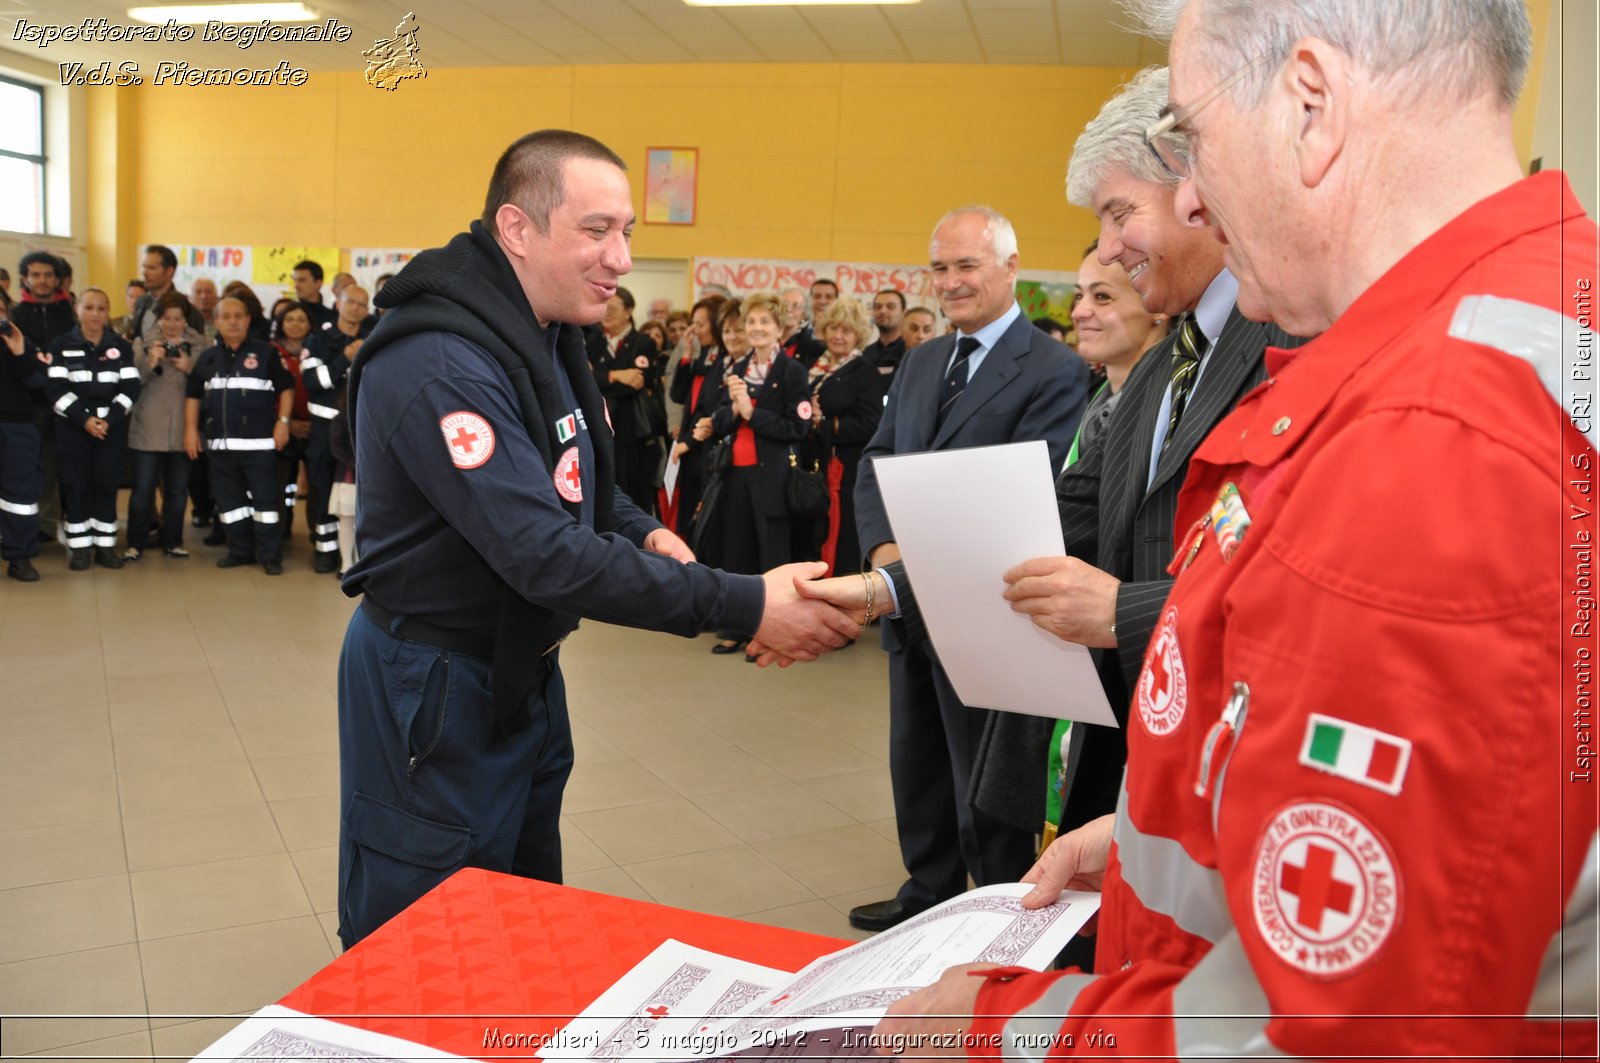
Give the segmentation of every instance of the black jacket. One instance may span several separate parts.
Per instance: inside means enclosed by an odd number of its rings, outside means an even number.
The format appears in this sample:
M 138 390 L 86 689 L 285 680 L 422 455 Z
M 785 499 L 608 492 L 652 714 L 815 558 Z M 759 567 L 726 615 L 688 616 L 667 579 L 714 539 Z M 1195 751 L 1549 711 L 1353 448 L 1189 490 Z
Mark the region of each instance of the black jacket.
M 575 628 L 580 615 L 684 634 L 721 626 L 751 632 L 759 625 L 764 591 L 758 578 L 730 576 L 696 565 L 668 564 L 636 547 L 656 525 L 616 491 L 612 442 L 579 327 L 554 329 L 554 354 L 504 253 L 479 223 L 445 246 L 419 253 L 377 297 L 385 313 L 349 368 L 347 406 L 356 447 L 363 510 L 362 557 L 347 573 L 342 588 L 351 596 L 368 592 L 389 610 L 493 638 L 492 699 L 498 730 L 520 729 L 527 692 L 547 664 L 537 651 Z M 369 383 L 379 405 L 367 410 L 362 377 L 392 347 L 401 366 L 429 357 L 494 361 L 481 375 L 507 410 L 495 448 L 471 468 L 452 466 L 433 415 L 456 409 L 450 387 L 382 370 Z M 585 530 L 583 503 L 553 490 L 549 477 L 574 450 L 561 377 L 570 385 L 592 449 L 592 530 Z M 509 554 L 486 554 L 474 548 L 469 531 L 486 543 L 517 523 L 533 525 Z
M 788 514 L 787 489 L 791 454 L 811 429 L 811 403 L 806 371 L 793 359 L 779 352 L 774 354 L 764 382 L 749 392 L 755 407 L 748 425 L 754 435 L 759 473 L 758 501 L 765 515 L 779 518 Z M 736 415 L 726 386 L 719 381 L 717 410 L 713 416 L 713 440 L 734 434 L 743 422 Z M 733 363 L 729 375 L 744 376 L 753 353 Z
M 823 417 L 817 428 L 818 436 L 831 455 L 838 457 L 845 468 L 845 483 L 853 485 L 856 469 L 865 446 L 872 438 L 883 416 L 886 396 L 891 378 L 878 372 L 876 364 L 867 360 L 864 353 L 823 378 L 816 389 L 817 400 L 823 411 Z
M 619 341 L 614 354 L 610 349 L 603 331 L 596 329 L 587 336 L 587 349 L 595 380 L 610 412 L 612 429 L 619 441 L 639 441 L 657 438 L 659 434 L 652 428 L 665 425 L 664 407 L 661 403 L 660 363 L 657 349 L 649 337 L 632 328 Z M 637 369 L 644 375 L 644 389 L 638 389 L 609 379 L 610 372 Z M 654 404 L 660 415 L 655 418 L 645 404 Z
M 53 340 L 71 331 L 78 323 L 70 300 L 53 300 L 49 302 L 40 302 L 24 299 L 16 303 L 10 310 L 10 318 L 33 346 L 40 350 L 48 351 Z
M 43 398 L 41 368 L 35 348 L 25 340 L 23 354 L 13 356 L 8 349 L 0 349 L 0 422 L 17 422 L 32 421 L 35 403 Z
M 677 441 L 686 443 L 689 449 L 686 458 L 703 454 L 710 443 L 694 440 L 693 428 L 700 419 L 714 416 L 719 401 L 722 378 L 728 366 L 727 354 L 716 346 L 702 348 L 690 367 L 681 366 L 673 378 L 670 398 L 684 408 L 677 434 Z M 696 378 L 703 378 L 698 397 L 694 394 L 693 383 Z M 688 465 L 683 473 L 701 472 L 697 465 Z
M 220 340 L 200 356 L 188 378 L 186 397 L 202 401 L 200 427 L 209 450 L 275 450 L 272 440 L 278 417 L 278 395 L 294 388 L 294 380 L 274 346 L 248 337 L 234 350 Z

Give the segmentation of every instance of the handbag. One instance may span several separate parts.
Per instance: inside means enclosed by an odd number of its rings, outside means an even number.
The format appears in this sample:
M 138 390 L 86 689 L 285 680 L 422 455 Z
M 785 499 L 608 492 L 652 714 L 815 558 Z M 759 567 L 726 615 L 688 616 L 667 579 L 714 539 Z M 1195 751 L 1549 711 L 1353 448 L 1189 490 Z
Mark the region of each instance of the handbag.
M 653 440 L 667 436 L 667 416 L 660 396 L 652 388 L 639 392 L 636 398 L 639 420 L 640 438 Z
M 730 437 L 716 442 L 708 453 L 706 461 L 706 478 L 701 497 L 691 518 L 691 524 L 687 538 L 688 545 L 697 557 L 702 556 L 712 527 L 715 523 L 725 473 L 732 463 L 732 441 Z
M 786 489 L 789 514 L 796 518 L 814 520 L 825 518 L 830 511 L 830 497 L 825 477 L 821 474 L 814 462 L 809 470 L 801 466 L 792 447 L 789 454 L 790 470 Z

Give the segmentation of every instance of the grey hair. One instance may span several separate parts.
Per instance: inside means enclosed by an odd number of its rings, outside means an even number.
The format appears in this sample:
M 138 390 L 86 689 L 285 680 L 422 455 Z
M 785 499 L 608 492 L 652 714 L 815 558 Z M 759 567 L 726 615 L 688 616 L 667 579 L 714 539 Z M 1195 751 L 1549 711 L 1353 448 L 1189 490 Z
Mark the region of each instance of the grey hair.
M 1241 79 L 1241 91 L 1248 107 L 1261 102 L 1273 71 L 1286 60 L 1295 41 L 1307 37 L 1322 39 L 1345 52 L 1366 70 L 1378 77 L 1400 79 L 1420 92 L 1444 92 L 1465 100 L 1492 86 L 1506 105 L 1513 105 L 1521 91 L 1532 55 L 1532 32 L 1524 0 L 1194 0 L 1204 4 L 1204 18 L 1197 20 L 1197 39 L 1211 72 L 1225 74 L 1260 59 L 1268 60 Z M 1188 0 L 1122 0 L 1123 6 L 1145 34 L 1169 42 Z
M 1123 172 L 1138 180 L 1176 186 L 1177 180 L 1161 166 L 1144 143 L 1144 135 L 1149 126 L 1157 121 L 1168 100 L 1169 75 L 1166 67 L 1151 67 L 1141 71 L 1106 102 L 1076 140 L 1068 166 L 1066 182 L 1067 198 L 1074 205 L 1092 209 L 1095 192 L 1112 173 Z M 1175 129 L 1171 136 L 1187 154 L 1187 140 Z
M 948 212 L 937 223 L 930 238 L 929 250 L 930 258 L 934 257 L 938 230 L 949 221 L 964 215 L 976 215 L 984 219 L 985 231 L 994 252 L 996 263 L 1003 263 L 1012 256 L 1018 254 L 1018 243 L 1013 224 L 1003 215 L 988 205 L 975 204 L 959 207 Z

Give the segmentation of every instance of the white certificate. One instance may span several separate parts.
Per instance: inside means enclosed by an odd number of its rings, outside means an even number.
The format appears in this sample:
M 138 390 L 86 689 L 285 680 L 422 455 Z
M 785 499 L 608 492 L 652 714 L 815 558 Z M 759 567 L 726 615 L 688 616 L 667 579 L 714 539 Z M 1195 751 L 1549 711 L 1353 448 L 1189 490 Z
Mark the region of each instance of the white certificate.
M 296 1063 L 309 1060 L 365 1061 L 369 1063 L 407 1063 L 428 1059 L 459 1060 L 465 1058 L 423 1045 L 356 1027 L 312 1016 L 276 1005 L 269 1005 L 239 1024 L 193 1059 L 203 1061 L 229 1061 L 233 1063 L 264 1063 L 275 1060 Z
M 1003 573 L 1018 564 L 1037 557 L 1060 556 L 1065 552 L 1046 443 L 1034 442 L 884 457 L 873 462 L 881 494 L 917 602 L 940 661 L 963 704 L 1117 726 L 1088 650 L 1036 627 L 1028 616 L 1013 612 L 1004 594 Z
M 669 938 L 601 995 L 539 1051 L 543 1059 L 642 1060 L 652 1058 L 647 1048 L 673 1055 L 716 1056 L 731 1046 L 719 1033 L 726 1020 L 770 995 L 773 987 L 793 979 L 793 973 L 764 967 L 703 950 Z
M 673 498 L 678 477 L 681 470 L 681 460 L 669 450 L 667 461 L 663 477 L 663 490 L 669 503 Z
M 628 1054 L 634 1059 L 675 1060 L 745 1057 L 782 1058 L 833 1058 L 872 1054 L 870 1031 L 891 1003 L 938 980 L 949 967 L 969 962 L 1043 970 L 1099 908 L 1099 893 L 1063 892 L 1057 902 L 1041 909 L 1024 909 L 1019 902 L 1033 887 L 1016 883 L 978 888 L 928 910 L 881 934 L 813 961 L 794 976 L 785 976 L 729 1020 L 708 1016 L 703 1005 L 660 1016 L 641 1030 L 642 1045 Z M 645 982 L 659 984 L 659 970 Z

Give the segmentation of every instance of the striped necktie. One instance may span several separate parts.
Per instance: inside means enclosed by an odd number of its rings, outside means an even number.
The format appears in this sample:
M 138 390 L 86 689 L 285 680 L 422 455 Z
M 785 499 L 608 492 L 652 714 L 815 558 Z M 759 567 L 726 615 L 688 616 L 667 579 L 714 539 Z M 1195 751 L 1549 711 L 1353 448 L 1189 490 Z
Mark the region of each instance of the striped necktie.
M 1178 334 L 1173 350 L 1173 359 L 1171 375 L 1171 406 L 1167 430 L 1163 444 L 1163 450 L 1171 443 L 1192 392 L 1197 375 L 1201 356 L 1207 341 L 1194 316 L 1190 314 L 1185 317 Z
M 954 360 L 947 374 L 940 405 L 935 424 L 941 428 L 948 413 L 967 385 L 969 373 L 968 364 L 971 356 L 981 344 L 977 337 L 967 336 L 959 340 Z

